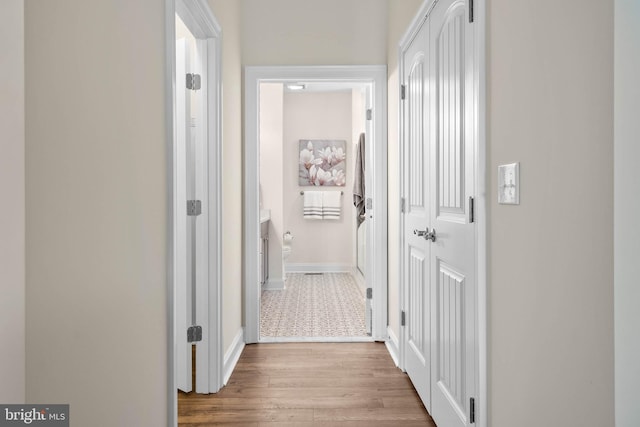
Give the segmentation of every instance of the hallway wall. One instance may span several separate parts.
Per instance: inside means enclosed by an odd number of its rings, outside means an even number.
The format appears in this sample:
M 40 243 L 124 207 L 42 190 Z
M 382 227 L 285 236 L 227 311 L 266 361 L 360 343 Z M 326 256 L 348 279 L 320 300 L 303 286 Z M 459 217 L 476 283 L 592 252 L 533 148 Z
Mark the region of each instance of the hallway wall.
M 24 403 L 25 399 L 25 127 L 24 102 L 24 0 L 2 0 L 0 4 L 0 198 L 2 205 L 0 212 L 0 344 L 0 403 Z
M 494 427 L 526 427 L 575 425 L 597 427 L 613 425 L 613 139 L 613 0 L 568 0 L 564 1 L 488 0 L 487 63 L 489 210 L 488 234 L 489 424 Z M 520 161 L 521 204 L 516 206 L 497 205 L 497 165 Z M 542 409 L 528 417 L 536 407 Z
M 242 282 L 243 278 L 242 265 L 242 132 L 242 88 L 240 2 L 236 0 L 208 0 L 215 17 L 222 28 L 222 38 L 223 68 L 222 72 L 223 90 L 223 199 L 222 264 L 223 268 L 222 293 L 223 351 L 226 355 L 231 348 L 236 335 L 242 331 Z
M 111 426 L 159 426 L 167 424 L 167 199 L 164 62 L 164 2 L 153 0 L 129 1 L 31 0 L 25 1 L 26 100 L 26 172 L 27 402 L 71 404 L 72 425 Z
M 343 0 L 242 0 L 242 65 L 369 65 L 386 63 L 386 41 L 385 37 L 387 23 L 386 10 L 387 0 L 351 0 L 347 2 Z

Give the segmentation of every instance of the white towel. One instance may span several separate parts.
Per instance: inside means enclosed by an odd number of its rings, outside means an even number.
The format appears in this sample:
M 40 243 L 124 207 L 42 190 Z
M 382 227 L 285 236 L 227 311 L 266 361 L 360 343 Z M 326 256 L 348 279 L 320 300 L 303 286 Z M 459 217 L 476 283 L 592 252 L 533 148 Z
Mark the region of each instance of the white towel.
M 323 219 L 323 191 L 304 191 L 304 195 L 303 216 L 306 219 Z
M 323 219 L 339 220 L 341 215 L 341 191 L 324 191 L 323 194 L 323 203 L 322 215 Z

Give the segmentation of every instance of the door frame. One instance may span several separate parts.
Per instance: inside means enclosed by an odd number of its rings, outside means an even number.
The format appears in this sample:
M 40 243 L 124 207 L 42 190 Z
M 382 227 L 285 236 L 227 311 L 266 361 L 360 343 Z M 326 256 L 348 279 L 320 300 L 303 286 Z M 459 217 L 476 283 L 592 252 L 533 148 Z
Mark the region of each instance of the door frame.
M 207 310 L 199 318 L 209 343 L 204 352 L 208 374 L 202 383 L 196 383 L 201 392 L 209 393 L 218 391 L 222 386 L 222 367 L 223 361 L 222 344 L 221 292 L 222 270 L 222 213 L 221 209 L 222 195 L 222 31 L 206 0 L 165 0 L 165 124 L 167 155 L 166 164 L 167 212 L 167 314 L 168 424 L 177 426 L 176 335 L 174 264 L 175 244 L 175 210 L 183 207 L 175 206 L 175 187 L 176 99 L 176 86 L 183 79 L 177 79 L 176 70 L 175 17 L 177 12 L 197 40 L 202 40 L 207 49 L 206 68 L 205 102 L 207 109 L 206 117 L 207 163 L 206 194 L 208 233 L 207 245 L 208 249 L 208 296 L 198 306 L 199 311 Z
M 260 302 L 259 273 L 259 159 L 258 133 L 259 129 L 259 84 L 265 82 L 303 81 L 308 82 L 348 82 L 371 83 L 373 88 L 373 143 L 367 146 L 371 148 L 374 171 L 387 171 L 387 69 L 385 64 L 374 66 L 247 66 L 244 71 L 245 92 L 244 123 L 244 196 L 243 235 L 244 279 L 243 283 L 244 337 L 245 343 L 255 343 L 259 341 Z M 373 290 L 373 318 L 372 339 L 379 341 L 387 341 L 387 240 L 387 173 L 377 173 L 372 176 L 373 217 L 369 219 L 372 223 L 373 238 L 367 250 L 367 259 L 372 265 L 370 278 Z
M 473 89 L 476 102 L 475 117 L 475 137 L 477 142 L 476 179 L 475 217 L 476 224 L 476 262 L 477 284 L 476 329 L 476 347 L 477 391 L 476 424 L 480 427 L 486 427 L 488 422 L 487 355 L 487 217 L 488 208 L 487 191 L 486 103 L 486 0 L 474 0 L 475 56 L 475 83 Z M 425 0 L 398 44 L 399 75 L 404 76 L 403 55 L 438 0 Z M 399 206 L 402 206 L 402 199 L 407 196 L 402 172 L 404 168 L 405 140 L 403 121 L 404 113 L 404 105 L 400 101 L 399 114 L 400 120 L 398 128 L 398 156 L 400 164 L 398 178 L 400 183 Z M 406 295 L 404 269 L 399 267 L 398 275 L 400 310 L 396 314 L 399 326 Z M 405 370 L 406 333 L 401 328 L 399 342 L 399 368 Z M 400 236 L 400 261 L 404 260 L 404 216 L 401 214 L 398 231 Z M 400 76 L 397 89 L 399 94 L 403 83 Z

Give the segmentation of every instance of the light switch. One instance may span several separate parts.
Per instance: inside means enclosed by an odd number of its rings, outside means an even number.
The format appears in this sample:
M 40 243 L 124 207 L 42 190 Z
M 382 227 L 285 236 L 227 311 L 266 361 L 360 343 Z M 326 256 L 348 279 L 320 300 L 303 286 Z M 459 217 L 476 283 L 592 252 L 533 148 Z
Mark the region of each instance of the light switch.
M 501 165 L 498 168 L 498 202 L 501 204 L 510 204 L 519 205 L 519 162 Z

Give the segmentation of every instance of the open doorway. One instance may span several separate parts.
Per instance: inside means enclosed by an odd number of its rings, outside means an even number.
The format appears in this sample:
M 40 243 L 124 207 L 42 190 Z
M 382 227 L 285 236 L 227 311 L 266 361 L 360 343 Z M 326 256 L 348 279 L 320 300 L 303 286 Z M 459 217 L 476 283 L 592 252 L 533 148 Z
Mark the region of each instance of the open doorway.
M 339 67 L 247 67 L 245 73 L 245 185 L 244 244 L 245 274 L 244 293 L 245 339 L 247 343 L 295 340 L 369 340 L 385 341 L 387 337 L 386 205 L 386 68 L 382 66 Z M 316 296 L 328 287 L 341 290 L 351 289 L 355 308 L 345 310 L 347 319 L 358 310 L 362 316 L 355 321 L 363 327 L 356 333 L 334 316 L 326 315 L 326 300 Z M 362 199 L 363 210 L 357 213 L 353 206 L 354 181 L 360 134 L 365 148 L 361 160 L 367 166 L 362 178 L 366 193 Z M 281 297 L 289 291 L 296 294 L 291 298 L 298 308 L 297 326 L 285 324 L 292 313 L 282 311 L 287 298 L 281 298 L 271 313 L 264 313 L 274 301 L 263 304 L 265 292 Z M 327 208 L 313 205 L 309 197 L 331 198 Z M 315 318 L 304 311 L 315 307 L 324 313 L 324 320 Z M 269 317 L 282 327 L 279 332 L 264 323 Z M 302 287 L 313 293 L 299 293 Z
M 365 205 L 367 173 L 372 172 L 365 169 L 367 134 L 371 132 L 367 125 L 367 107 L 371 91 L 371 84 L 354 82 L 298 82 L 294 83 L 262 82 L 259 88 L 259 141 L 260 176 L 259 191 L 261 240 L 260 253 L 260 342 L 302 341 L 371 341 L 371 307 L 366 300 L 366 223 Z
M 173 136 L 171 140 L 169 168 L 171 213 L 170 218 L 171 253 L 170 324 L 169 398 L 173 425 L 180 394 L 217 392 L 222 386 L 221 321 L 219 313 L 221 272 L 221 102 L 221 30 L 205 0 L 175 0 L 167 3 L 167 17 L 168 69 L 172 71 L 170 83 L 170 107 L 168 133 Z

